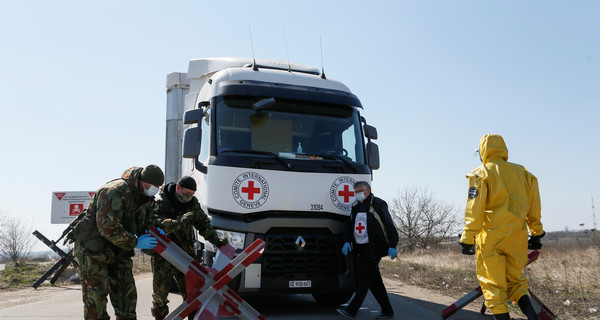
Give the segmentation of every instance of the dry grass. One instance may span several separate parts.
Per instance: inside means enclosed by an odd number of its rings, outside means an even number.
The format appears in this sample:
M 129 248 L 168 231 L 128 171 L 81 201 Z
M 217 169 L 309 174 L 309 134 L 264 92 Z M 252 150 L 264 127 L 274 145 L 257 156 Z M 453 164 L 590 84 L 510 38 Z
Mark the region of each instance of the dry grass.
M 539 259 L 526 268 L 525 272 L 530 282 L 530 289 L 561 319 L 600 319 L 600 247 L 598 243 L 590 240 L 562 239 L 558 240 L 545 241 Z M 389 277 L 396 277 L 407 283 L 435 290 L 458 299 L 468 292 L 479 286 L 475 274 L 475 258 L 471 256 L 465 256 L 461 254 L 457 244 L 442 248 L 417 251 L 400 255 L 399 261 L 384 260 L 381 265 L 382 272 Z M 511 307 L 511 313 L 519 314 L 518 307 Z
M 530 288 L 552 310 L 563 319 L 600 319 L 600 274 L 600 247 L 580 240 L 573 243 L 546 243 L 538 260 L 527 268 L 526 273 L 530 281 Z
M 0 273 L 0 290 L 11 288 L 27 287 L 32 285 L 36 281 L 55 264 L 58 260 L 46 260 L 42 261 L 34 261 L 25 264 L 20 267 L 16 267 L 12 264 L 8 264 L 5 270 Z M 136 274 L 151 272 L 151 260 L 149 255 L 138 253 L 133 259 L 133 273 Z M 77 271 L 70 265 L 60 276 L 57 280 L 54 285 L 59 286 L 64 286 L 74 284 L 69 280 Z M 55 274 L 51 274 L 41 286 L 51 285 L 49 282 Z

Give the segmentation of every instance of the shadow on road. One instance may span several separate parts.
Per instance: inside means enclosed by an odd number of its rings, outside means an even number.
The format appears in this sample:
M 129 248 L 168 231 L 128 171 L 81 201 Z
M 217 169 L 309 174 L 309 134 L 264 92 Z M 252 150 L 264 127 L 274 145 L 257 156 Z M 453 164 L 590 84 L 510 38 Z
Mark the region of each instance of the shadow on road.
M 344 319 L 336 313 L 336 306 L 324 306 L 315 302 L 311 295 L 305 294 L 300 294 L 296 295 L 250 296 L 242 297 L 258 311 L 268 319 L 306 319 L 310 316 L 309 320 L 329 319 Z M 421 300 L 390 293 L 389 296 L 395 311 L 395 315 L 394 319 L 414 319 L 423 320 L 434 319 L 438 320 L 441 319 L 441 311 L 448 306 L 428 301 Z M 356 317 L 357 320 L 366 319 L 374 319 L 376 315 L 380 312 L 379 306 L 376 302 L 370 292 Z M 478 312 L 467 310 L 461 310 L 447 319 L 450 320 L 477 320 L 492 319 L 492 315 L 482 315 Z
M 324 306 L 319 304 L 308 294 L 298 294 L 294 295 L 284 295 L 254 296 L 244 296 L 243 298 L 258 311 L 266 317 L 281 316 L 287 316 L 292 315 L 296 316 L 317 315 L 328 315 L 330 319 L 337 314 L 335 310 L 337 306 Z
M 394 294 L 390 294 L 390 298 L 392 303 L 395 307 L 396 313 L 402 313 L 402 309 L 396 307 L 395 301 L 400 301 L 400 303 L 405 304 L 412 305 L 414 309 L 416 307 L 425 309 L 435 314 L 435 318 L 419 318 L 422 319 L 442 319 L 442 311 L 448 306 L 429 301 L 421 300 Z M 453 320 L 465 320 L 476 319 L 481 320 L 486 319 L 490 320 L 494 318 L 490 315 L 482 315 L 481 313 L 469 310 L 460 309 L 459 311 L 446 319 Z M 478 300 L 472 303 L 476 304 L 482 303 Z M 397 318 L 400 319 L 410 319 L 408 318 Z

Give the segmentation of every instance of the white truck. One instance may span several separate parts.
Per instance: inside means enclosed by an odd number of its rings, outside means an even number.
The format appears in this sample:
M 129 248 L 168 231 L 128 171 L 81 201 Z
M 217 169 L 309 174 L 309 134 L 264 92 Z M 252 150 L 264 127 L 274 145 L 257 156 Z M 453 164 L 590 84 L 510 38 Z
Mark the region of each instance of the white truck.
M 341 82 L 329 79 L 318 68 L 279 61 L 244 58 L 210 58 L 190 60 L 188 73 L 171 73 L 167 75 L 167 111 L 166 182 L 176 181 L 181 175 L 192 175 L 198 183 L 197 198 L 220 235 L 226 236 L 238 252 L 259 237 L 267 243 L 263 255 L 228 286 L 242 294 L 310 293 L 319 303 L 334 304 L 344 302 L 350 297 L 355 287 L 352 259 L 341 254 L 343 232 L 354 200 L 353 183 L 360 180 L 371 181 L 373 170 L 379 168 L 379 153 L 377 145 L 370 140 L 377 138 L 377 132 L 360 114 L 362 106 L 358 98 Z M 216 250 L 210 243 L 201 239 L 204 263 L 210 266 Z

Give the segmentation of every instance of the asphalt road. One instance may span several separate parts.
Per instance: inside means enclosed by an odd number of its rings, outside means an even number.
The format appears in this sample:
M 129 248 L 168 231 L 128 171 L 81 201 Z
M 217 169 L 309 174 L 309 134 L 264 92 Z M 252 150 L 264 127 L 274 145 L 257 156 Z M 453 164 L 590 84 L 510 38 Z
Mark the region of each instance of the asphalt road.
M 67 320 L 83 318 L 80 286 L 70 286 L 68 287 L 41 287 L 36 290 L 27 288 L 18 291 L 0 293 L 0 319 L 5 320 L 42 319 L 63 319 Z M 269 320 L 319 320 L 344 319 L 336 313 L 335 307 L 325 307 L 316 303 L 310 295 L 280 295 L 263 297 L 244 297 L 249 303 Z M 414 293 L 416 289 L 403 286 L 395 287 L 386 283 L 391 301 L 394 307 L 396 314 L 394 319 L 441 319 L 441 310 L 454 300 L 446 297 L 437 304 L 429 301 L 442 299 L 431 296 L 429 292 Z M 137 315 L 139 320 L 154 320 L 150 313 L 151 303 L 151 278 L 147 275 L 136 278 L 138 293 Z M 369 293 L 356 319 L 374 319 L 380 310 L 373 298 Z M 483 316 L 474 311 L 464 310 L 449 319 L 490 319 L 490 316 Z M 182 301 L 179 295 L 169 295 L 171 301 L 169 305 L 171 310 L 178 306 Z M 109 305 L 108 310 L 114 320 L 113 308 Z

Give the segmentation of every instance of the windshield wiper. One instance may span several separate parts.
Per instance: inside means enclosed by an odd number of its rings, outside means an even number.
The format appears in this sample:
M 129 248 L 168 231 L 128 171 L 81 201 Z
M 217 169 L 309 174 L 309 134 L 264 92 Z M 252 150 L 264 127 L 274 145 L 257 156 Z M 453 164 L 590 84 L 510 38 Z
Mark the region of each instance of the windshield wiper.
M 336 155 L 316 154 L 311 154 L 311 156 L 321 157 L 325 159 L 332 160 L 340 160 L 353 170 L 354 172 L 358 172 L 358 169 L 349 161 L 344 157 L 342 156 Z
M 248 150 L 222 150 L 224 151 L 220 151 L 220 153 L 244 153 L 248 154 L 265 155 L 270 157 L 276 160 L 282 164 L 289 170 L 291 169 L 291 165 L 282 160 L 279 156 L 274 153 L 266 151 Z

